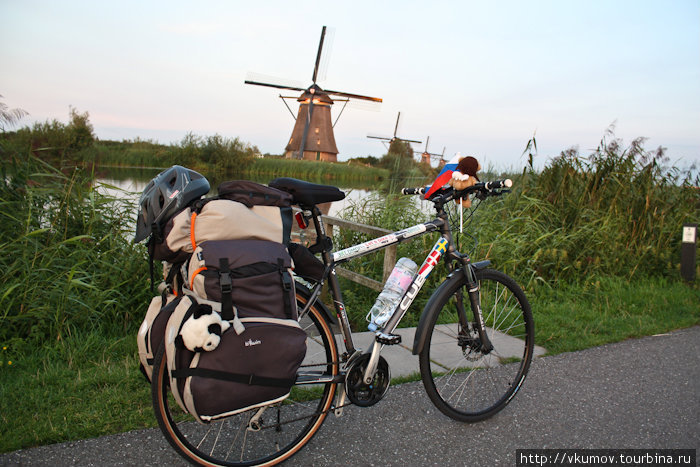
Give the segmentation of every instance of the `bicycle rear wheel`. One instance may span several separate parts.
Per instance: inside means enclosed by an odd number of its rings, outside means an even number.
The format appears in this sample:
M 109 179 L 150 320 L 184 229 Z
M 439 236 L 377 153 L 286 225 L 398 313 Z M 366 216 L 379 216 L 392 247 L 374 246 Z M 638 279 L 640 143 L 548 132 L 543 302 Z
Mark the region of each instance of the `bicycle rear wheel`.
M 292 388 L 290 396 L 282 402 L 259 409 L 254 409 L 206 424 L 199 424 L 182 411 L 171 395 L 167 375 L 167 361 L 163 344 L 157 353 L 155 359 L 152 388 L 153 405 L 159 425 L 167 440 L 182 457 L 195 464 L 229 466 L 274 465 L 287 459 L 304 446 L 319 429 L 332 405 L 337 384 L 328 381 L 338 373 L 338 360 L 337 349 L 332 331 L 322 311 L 313 305 L 307 314 L 300 319 L 300 324 L 307 334 L 307 353 L 296 381 L 324 378 L 325 383 L 307 384 L 298 384 Z M 300 312 L 306 302 L 306 297 L 297 291 L 297 301 Z
M 480 300 L 486 333 L 494 348 L 491 352 L 484 352 L 478 335 L 471 321 L 465 329 L 459 319 L 460 308 L 467 321 L 475 319 L 471 310 L 463 274 L 455 275 L 438 289 L 427 305 L 428 334 L 419 356 L 421 376 L 429 397 L 439 410 L 451 418 L 465 422 L 475 422 L 492 416 L 506 406 L 521 387 L 530 365 L 534 347 L 534 326 L 530 305 L 521 289 L 514 280 L 499 271 L 486 269 L 477 271 L 476 275 L 480 289 Z

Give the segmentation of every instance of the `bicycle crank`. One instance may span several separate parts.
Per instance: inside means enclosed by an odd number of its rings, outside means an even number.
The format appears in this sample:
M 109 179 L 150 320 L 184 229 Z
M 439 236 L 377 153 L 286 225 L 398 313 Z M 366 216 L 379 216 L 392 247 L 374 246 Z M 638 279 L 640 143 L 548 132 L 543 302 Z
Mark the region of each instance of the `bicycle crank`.
M 348 399 L 354 404 L 361 407 L 368 407 L 373 405 L 380 401 L 388 391 L 391 378 L 388 362 L 381 356 L 379 358 L 376 373 L 372 381 L 368 384 L 364 382 L 364 374 L 372 354 L 363 354 L 353 362 L 347 370 L 345 384 L 345 389 Z

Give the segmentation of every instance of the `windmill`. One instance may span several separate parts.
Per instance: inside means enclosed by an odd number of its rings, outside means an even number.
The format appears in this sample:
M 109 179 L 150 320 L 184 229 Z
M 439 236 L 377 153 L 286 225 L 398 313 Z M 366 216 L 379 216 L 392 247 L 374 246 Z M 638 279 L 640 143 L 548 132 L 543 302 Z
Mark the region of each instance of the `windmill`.
M 400 112 L 398 112 L 397 118 L 393 135 L 392 137 L 388 137 L 372 135 L 367 135 L 368 138 L 382 140 L 382 143 L 388 148 L 391 143 L 397 140 L 409 143 L 422 143 L 418 140 L 413 140 L 401 138 L 397 137 L 397 133 L 399 124 L 400 116 Z
M 421 158 L 420 162 L 424 164 L 431 165 L 431 160 L 438 160 L 438 165 L 444 161 L 444 155 L 446 147 L 443 148 L 442 154 L 431 153 L 428 151 L 429 141 L 429 135 L 426 140 L 425 150 L 421 152 L 419 151 L 415 151 L 414 150 L 415 154 L 420 154 Z
M 317 84 L 319 65 L 321 61 L 324 42 L 326 35 L 326 26 L 323 26 L 312 77 L 312 84 L 306 88 L 289 85 L 263 82 L 251 80 L 245 80 L 245 84 L 249 84 L 303 92 L 297 99 L 299 106 L 295 125 L 285 151 L 285 158 L 329 161 L 333 162 L 337 161 L 338 150 L 335 141 L 333 129 L 334 125 L 331 121 L 330 109 L 334 102 L 330 96 L 338 96 L 346 100 L 353 99 L 381 102 L 383 99 L 350 93 L 323 89 Z

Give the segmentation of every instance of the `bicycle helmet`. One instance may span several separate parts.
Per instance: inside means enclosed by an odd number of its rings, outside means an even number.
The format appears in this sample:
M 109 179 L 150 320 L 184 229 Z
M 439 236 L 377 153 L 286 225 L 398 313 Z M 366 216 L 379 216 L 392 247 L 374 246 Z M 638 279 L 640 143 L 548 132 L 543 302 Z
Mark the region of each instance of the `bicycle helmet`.
M 184 208 L 191 202 L 206 194 L 210 189 L 210 185 L 207 179 L 197 172 L 175 164 L 170 168 L 165 170 L 152 179 L 143 191 L 139 201 L 140 210 L 138 215 L 134 243 L 138 243 L 149 236 L 153 231 L 154 225 L 162 228 L 167 221 L 177 212 Z

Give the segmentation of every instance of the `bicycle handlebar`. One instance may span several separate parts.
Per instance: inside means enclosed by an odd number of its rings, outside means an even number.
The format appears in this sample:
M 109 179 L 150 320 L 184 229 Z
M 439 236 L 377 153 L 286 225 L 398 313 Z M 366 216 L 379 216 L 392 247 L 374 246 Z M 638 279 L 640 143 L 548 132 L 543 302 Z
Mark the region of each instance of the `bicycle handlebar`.
M 416 195 L 420 194 L 421 195 L 425 194 L 426 190 L 427 187 L 420 187 L 416 188 L 402 188 L 400 192 L 404 195 Z
M 493 191 L 504 188 L 510 188 L 513 184 L 511 179 L 504 179 L 487 182 L 481 182 L 474 185 L 458 191 L 451 187 L 445 189 L 441 189 L 437 191 L 431 196 L 431 200 L 436 201 L 439 199 L 444 202 L 462 197 L 475 192 L 480 192 L 487 195 L 498 194 Z M 401 193 L 405 195 L 423 195 L 429 187 L 419 187 L 415 188 L 402 188 Z

